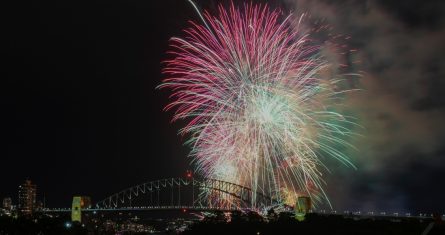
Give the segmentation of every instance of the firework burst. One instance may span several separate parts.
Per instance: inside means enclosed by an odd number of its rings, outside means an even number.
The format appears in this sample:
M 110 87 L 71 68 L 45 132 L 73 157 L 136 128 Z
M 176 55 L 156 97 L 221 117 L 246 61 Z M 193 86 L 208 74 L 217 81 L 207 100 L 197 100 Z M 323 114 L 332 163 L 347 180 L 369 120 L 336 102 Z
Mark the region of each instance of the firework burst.
M 242 185 L 283 202 L 291 200 L 297 193 L 311 196 L 315 201 L 324 199 L 329 200 L 323 190 L 324 182 L 322 173 L 328 169 L 321 160 L 322 157 L 332 157 L 347 165 L 352 165 L 346 156 L 340 151 L 338 146 L 347 146 L 346 138 L 352 134 L 345 124 L 351 123 L 346 117 L 334 111 L 335 100 L 343 90 L 338 90 L 339 79 L 332 78 L 327 79 L 322 75 L 330 65 L 320 52 L 320 47 L 311 42 L 308 35 L 301 32 L 292 22 L 292 15 L 284 16 L 280 10 L 272 10 L 266 5 L 245 4 L 243 8 L 237 8 L 232 3 L 228 10 L 221 6 L 216 17 L 206 12 L 202 17 L 205 25 L 193 23 L 190 29 L 185 30 L 186 38 L 171 38 L 171 54 L 175 58 L 166 62 L 165 73 L 167 77 L 159 87 L 172 89 L 171 102 L 165 109 L 176 109 L 173 120 L 186 119 L 189 123 L 179 132 L 190 137 L 187 142 L 191 147 L 191 153 L 198 172 L 205 176 Z M 255 196 L 251 201 L 255 205 Z

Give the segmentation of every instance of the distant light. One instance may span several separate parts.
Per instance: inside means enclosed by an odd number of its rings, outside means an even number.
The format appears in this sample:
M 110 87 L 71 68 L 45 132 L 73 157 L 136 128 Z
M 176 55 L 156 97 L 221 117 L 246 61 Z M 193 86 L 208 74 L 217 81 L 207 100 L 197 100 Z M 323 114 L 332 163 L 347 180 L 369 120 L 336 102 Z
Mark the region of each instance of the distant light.
M 66 222 L 65 225 L 66 228 L 71 228 L 72 226 L 71 222 Z

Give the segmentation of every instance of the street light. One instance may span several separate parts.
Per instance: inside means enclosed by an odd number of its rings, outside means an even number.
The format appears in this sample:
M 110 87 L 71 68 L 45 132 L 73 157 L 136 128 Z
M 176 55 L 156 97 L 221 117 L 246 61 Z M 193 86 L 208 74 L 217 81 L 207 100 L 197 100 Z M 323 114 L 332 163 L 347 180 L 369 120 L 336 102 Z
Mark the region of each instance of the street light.
M 65 228 L 69 229 L 69 228 L 73 227 L 72 226 L 71 222 L 66 222 L 65 224 Z

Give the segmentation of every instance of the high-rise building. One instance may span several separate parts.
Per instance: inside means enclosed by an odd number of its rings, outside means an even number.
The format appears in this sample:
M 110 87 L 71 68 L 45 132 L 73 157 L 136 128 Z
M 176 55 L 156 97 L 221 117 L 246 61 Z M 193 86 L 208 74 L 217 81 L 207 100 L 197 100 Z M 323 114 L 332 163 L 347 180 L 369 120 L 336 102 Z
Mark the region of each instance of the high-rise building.
M 11 211 L 12 209 L 12 199 L 9 197 L 7 197 L 3 199 L 3 204 L 2 202 L 3 208 L 4 209 L 8 211 Z
M 28 216 L 33 214 L 32 213 L 34 212 L 36 201 L 36 185 L 32 184 L 31 180 L 26 180 L 23 184 L 19 186 L 19 192 L 18 211 L 20 215 Z

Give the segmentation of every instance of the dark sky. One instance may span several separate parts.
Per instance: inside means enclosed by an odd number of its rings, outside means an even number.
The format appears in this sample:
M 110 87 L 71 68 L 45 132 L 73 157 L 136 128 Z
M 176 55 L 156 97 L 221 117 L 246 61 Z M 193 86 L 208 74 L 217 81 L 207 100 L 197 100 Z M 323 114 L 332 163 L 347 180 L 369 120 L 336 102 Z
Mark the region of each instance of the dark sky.
M 181 36 L 188 20 L 199 20 L 187 0 L 171 0 L 153 1 L 145 0 L 116 3 L 108 1 L 84 3 L 62 1 L 50 2 L 10 3 L 2 6 L 2 84 L 0 88 L 1 119 L 0 178 L 0 198 L 11 195 L 16 203 L 17 186 L 27 178 L 37 183 L 39 195 L 45 193 L 48 206 L 68 206 L 74 194 L 90 195 L 95 201 L 129 186 L 149 180 L 180 176 L 189 168 L 188 149 L 182 146 L 182 138 L 176 134 L 182 123 L 170 123 L 172 113 L 161 111 L 168 101 L 168 92 L 154 89 L 162 80 L 161 69 L 170 36 Z M 270 2 L 297 13 L 308 12 L 315 18 L 326 20 L 336 33 L 352 36 L 349 46 L 359 50 L 357 58 L 362 63 L 355 69 L 365 71 L 361 80 L 363 91 L 347 102 L 365 128 L 362 139 L 353 141 L 360 151 L 351 154 L 358 171 L 340 169 L 328 177 L 331 200 L 340 208 L 387 209 L 413 211 L 445 211 L 443 186 L 445 166 L 445 95 L 445 34 L 445 3 L 440 1 L 327 1 L 283 0 Z M 216 1 L 197 1 L 200 6 L 214 11 Z
M 161 81 L 161 60 L 165 58 L 169 38 L 180 34 L 188 20 L 196 17 L 187 1 L 126 1 L 119 4 L 106 1 L 100 3 L 82 4 L 74 2 L 59 1 L 51 3 L 35 2 L 5 7 L 7 24 L 3 30 L 4 59 L 2 72 L 1 101 L 2 112 L 1 127 L 1 146 L 0 197 L 9 195 L 16 198 L 18 185 L 27 178 L 32 179 L 38 186 L 39 193 L 45 193 L 49 206 L 68 206 L 73 194 L 90 195 L 97 200 L 124 188 L 147 180 L 181 176 L 188 167 L 187 150 L 182 145 L 181 138 L 176 134 L 180 125 L 170 123 L 171 114 L 161 111 L 167 102 L 168 94 L 154 89 Z

